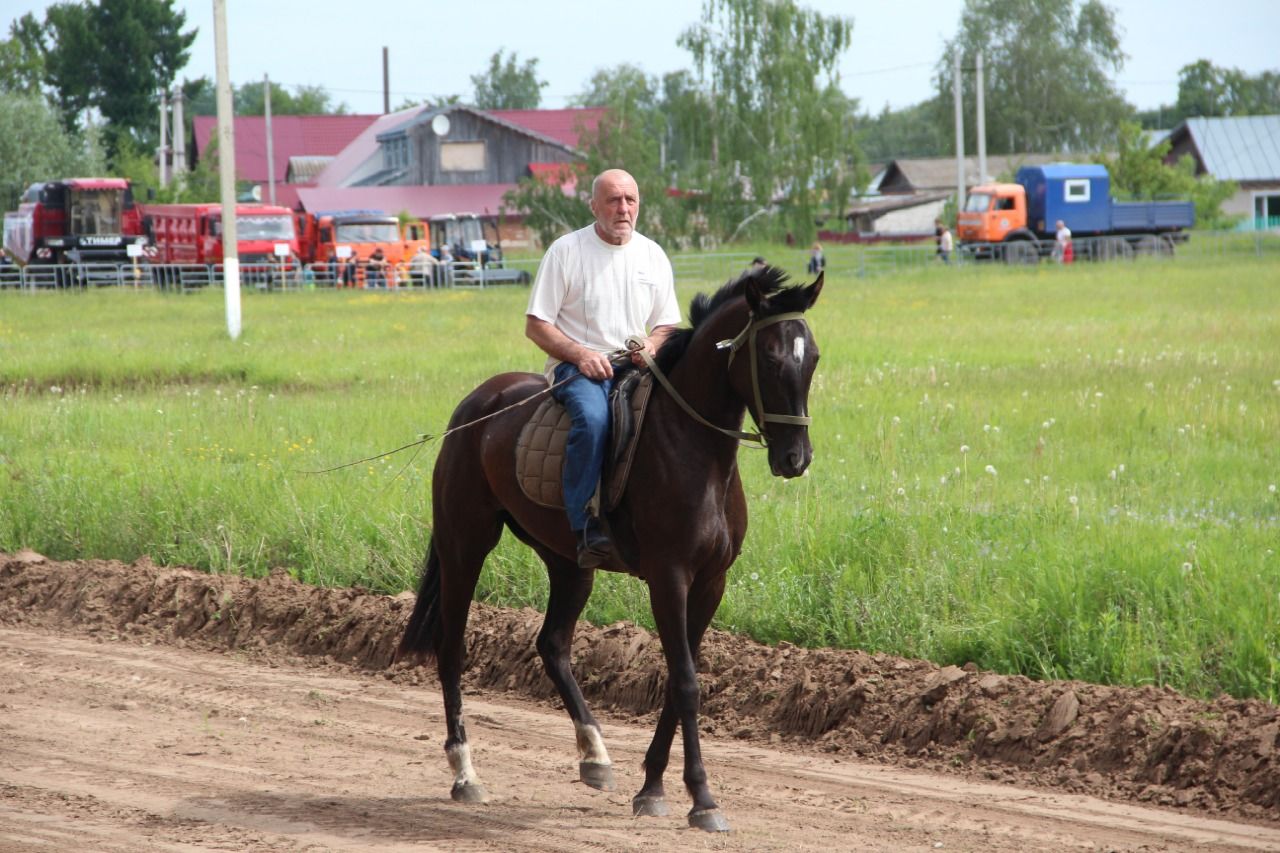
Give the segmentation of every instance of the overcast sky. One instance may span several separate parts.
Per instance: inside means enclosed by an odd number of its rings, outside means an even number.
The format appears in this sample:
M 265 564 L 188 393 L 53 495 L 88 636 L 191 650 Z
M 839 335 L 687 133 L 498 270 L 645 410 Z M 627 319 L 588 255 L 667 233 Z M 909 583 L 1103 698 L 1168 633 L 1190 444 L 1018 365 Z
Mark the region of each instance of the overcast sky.
M 406 100 L 456 93 L 468 101 L 474 92 L 469 77 L 486 69 L 490 55 L 499 49 L 539 60 L 538 73 L 549 84 L 543 91 L 543 107 L 558 107 L 583 90 L 593 71 L 626 62 L 657 75 L 689 66 L 689 54 L 675 43 L 679 34 L 700 17 L 699 0 L 643 0 L 630 4 L 559 0 L 539 4 L 530 0 L 484 0 L 475 3 L 384 0 L 227 0 L 231 76 L 236 85 L 269 76 L 289 88 L 301 84 L 324 86 L 352 112 L 382 112 L 382 46 L 390 48 L 391 108 Z M 1280 67 L 1280 0 L 1113 0 L 1128 60 L 1116 81 L 1130 102 L 1143 109 L 1175 101 L 1179 68 L 1200 58 L 1253 73 Z M 853 41 L 841 65 L 842 87 L 869 110 L 913 105 L 931 96 L 933 70 L 944 43 L 958 29 L 963 0 L 810 0 L 802 5 L 827 13 L 854 17 Z M 214 76 L 212 0 L 177 0 L 198 35 L 182 77 Z M 47 2 L 0 0 L 9 21 L 31 10 L 42 20 Z

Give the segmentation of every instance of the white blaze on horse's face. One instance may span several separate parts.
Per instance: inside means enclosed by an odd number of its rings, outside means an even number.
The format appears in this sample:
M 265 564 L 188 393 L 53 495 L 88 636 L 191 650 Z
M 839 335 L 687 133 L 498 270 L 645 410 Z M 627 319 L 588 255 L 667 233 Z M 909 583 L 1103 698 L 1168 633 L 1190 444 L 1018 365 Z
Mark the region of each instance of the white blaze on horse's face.
M 797 363 L 802 365 L 804 361 L 805 350 L 806 345 L 804 336 L 798 336 L 794 339 L 793 346 L 793 358 Z

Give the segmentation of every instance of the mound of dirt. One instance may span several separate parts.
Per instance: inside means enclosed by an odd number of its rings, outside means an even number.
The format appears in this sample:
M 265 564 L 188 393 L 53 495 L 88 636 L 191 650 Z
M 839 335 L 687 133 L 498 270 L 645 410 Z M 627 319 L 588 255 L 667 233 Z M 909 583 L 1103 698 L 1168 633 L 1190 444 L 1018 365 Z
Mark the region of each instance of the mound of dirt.
M 1269 821 L 1280 819 L 1280 708 L 1260 701 L 1191 699 L 1168 689 L 1107 687 L 1077 682 L 1045 682 L 856 651 L 803 649 L 784 643 L 775 648 L 713 630 L 704 641 L 700 662 L 705 732 L 714 737 L 764 741 L 1007 781 L 1055 786 L 1066 790 Z M 130 565 L 111 561 L 52 562 L 30 552 L 0 556 L 0 623 L 65 627 L 110 638 L 249 651 L 263 655 L 303 655 L 382 672 L 398 681 L 434 681 L 434 672 L 389 662 L 414 602 L 410 592 L 392 597 L 355 589 L 323 589 L 298 583 L 282 570 L 261 581 L 157 566 L 145 559 Z M 657 636 L 625 622 L 602 628 L 581 623 L 576 636 L 573 661 L 584 693 L 599 711 L 650 718 L 660 706 L 666 671 Z M 467 686 L 557 701 L 533 645 L 542 614 L 474 604 L 469 621 Z

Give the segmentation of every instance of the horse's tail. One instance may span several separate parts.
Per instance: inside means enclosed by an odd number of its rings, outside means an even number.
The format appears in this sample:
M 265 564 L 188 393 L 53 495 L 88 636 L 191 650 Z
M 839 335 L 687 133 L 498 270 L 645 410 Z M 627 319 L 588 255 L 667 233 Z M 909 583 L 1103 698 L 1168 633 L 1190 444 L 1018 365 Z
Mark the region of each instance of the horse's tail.
M 437 641 L 440 629 L 440 559 L 432 537 L 427 552 L 424 569 L 414 610 L 407 624 L 404 635 L 393 657 L 393 662 L 405 661 L 421 665 L 428 664 L 435 658 Z

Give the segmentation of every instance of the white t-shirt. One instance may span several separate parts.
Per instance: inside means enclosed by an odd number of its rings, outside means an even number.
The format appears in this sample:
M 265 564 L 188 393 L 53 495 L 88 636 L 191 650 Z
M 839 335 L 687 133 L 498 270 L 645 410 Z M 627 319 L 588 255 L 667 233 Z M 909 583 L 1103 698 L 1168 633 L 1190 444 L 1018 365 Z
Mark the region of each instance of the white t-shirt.
M 1071 241 L 1072 233 L 1068 227 L 1064 225 L 1056 232 L 1056 241 L 1059 248 L 1062 249 Z
M 593 224 L 557 239 L 547 250 L 533 284 L 526 314 L 549 323 L 574 341 L 594 351 L 606 353 L 624 349 L 628 335 L 646 335 L 657 326 L 679 324 L 681 317 L 675 294 L 672 266 L 664 251 L 655 242 L 634 231 L 629 241 L 618 247 L 600 238 Z M 549 378 L 560 361 L 549 356 L 545 371 Z

